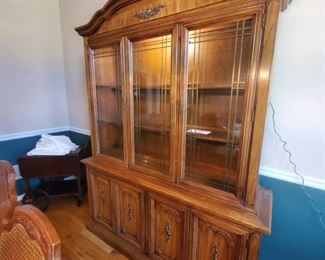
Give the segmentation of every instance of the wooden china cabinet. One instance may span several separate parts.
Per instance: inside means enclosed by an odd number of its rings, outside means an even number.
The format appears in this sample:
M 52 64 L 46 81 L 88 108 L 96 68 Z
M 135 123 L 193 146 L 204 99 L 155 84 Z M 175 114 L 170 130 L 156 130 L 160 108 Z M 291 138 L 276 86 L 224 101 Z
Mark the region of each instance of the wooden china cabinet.
M 258 172 L 271 66 L 279 10 L 289 1 L 266 0 L 111 0 L 95 14 L 89 23 L 76 29 L 84 39 L 87 73 L 93 156 L 83 161 L 87 168 L 91 214 L 87 227 L 100 237 L 132 259 L 163 259 L 220 260 L 257 259 L 261 234 L 271 232 L 272 193 L 258 185 Z

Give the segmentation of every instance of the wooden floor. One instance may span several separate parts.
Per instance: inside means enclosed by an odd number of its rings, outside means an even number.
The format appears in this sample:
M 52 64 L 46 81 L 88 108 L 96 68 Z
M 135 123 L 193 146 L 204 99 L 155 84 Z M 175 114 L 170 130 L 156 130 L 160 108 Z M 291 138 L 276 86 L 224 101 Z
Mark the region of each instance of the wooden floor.
M 103 259 L 108 260 L 128 260 L 126 258 L 86 229 L 85 224 L 89 216 L 88 202 L 85 202 L 82 207 L 77 207 L 75 199 L 67 197 L 63 198 L 52 200 L 49 208 L 45 213 L 49 218 L 55 227 L 61 240 L 61 248 L 62 260 L 77 260 L 81 259 L 90 260 L 94 259 L 99 260 Z

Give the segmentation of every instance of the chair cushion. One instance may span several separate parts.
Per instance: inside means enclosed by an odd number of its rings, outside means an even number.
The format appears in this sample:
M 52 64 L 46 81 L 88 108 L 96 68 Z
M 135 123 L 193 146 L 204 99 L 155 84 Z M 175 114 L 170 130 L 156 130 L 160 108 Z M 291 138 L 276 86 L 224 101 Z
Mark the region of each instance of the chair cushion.
M 10 231 L 5 231 L 1 234 L 0 241 L 0 259 L 13 260 L 44 260 L 45 258 L 42 252 L 40 245 L 28 235 L 23 225 L 16 223 Z

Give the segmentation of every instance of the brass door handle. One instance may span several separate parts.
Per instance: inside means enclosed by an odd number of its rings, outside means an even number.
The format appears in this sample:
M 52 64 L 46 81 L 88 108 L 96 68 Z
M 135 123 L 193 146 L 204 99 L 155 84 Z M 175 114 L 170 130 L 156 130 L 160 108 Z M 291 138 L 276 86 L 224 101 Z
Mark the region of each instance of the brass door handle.
M 214 242 L 211 247 L 210 254 L 211 252 L 211 258 L 209 259 L 214 260 L 218 260 L 219 251 L 215 242 Z
M 171 241 L 172 235 L 172 231 L 170 222 L 168 221 L 165 226 L 164 231 L 164 233 L 165 241 L 169 243 Z
M 128 206 L 128 220 L 130 223 L 133 217 L 133 213 L 132 215 L 133 212 L 131 203 L 129 203 Z
M 102 191 L 100 197 L 101 204 L 104 205 L 106 204 L 106 200 L 104 191 Z

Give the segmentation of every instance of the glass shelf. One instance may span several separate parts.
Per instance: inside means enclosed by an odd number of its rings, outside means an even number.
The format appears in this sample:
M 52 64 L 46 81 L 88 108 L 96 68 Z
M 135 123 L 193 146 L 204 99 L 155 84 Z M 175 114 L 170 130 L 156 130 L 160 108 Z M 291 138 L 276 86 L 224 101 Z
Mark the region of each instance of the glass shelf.
M 240 133 L 240 129 L 241 125 L 239 125 L 237 129 L 233 131 L 228 131 L 226 127 L 218 127 L 220 128 L 212 127 L 196 126 L 192 125 L 188 125 L 186 132 L 187 137 L 199 139 L 213 142 L 228 143 L 229 143 L 229 140 L 233 139 L 232 142 L 235 145 L 239 145 Z
M 227 83 L 222 83 L 206 84 L 202 83 L 198 84 L 188 84 L 188 85 L 187 89 L 190 90 L 229 90 L 231 89 L 236 90 L 245 90 L 246 84 L 246 82 L 241 82 L 233 84 L 229 83 L 225 82 Z
M 151 85 L 145 86 L 141 85 L 143 86 L 135 86 L 133 87 L 133 91 L 137 91 L 139 90 L 143 91 L 148 90 L 148 91 L 153 90 L 158 90 L 162 91 L 163 90 L 168 90 L 169 92 L 170 88 L 170 85 L 159 86 L 155 86 Z

